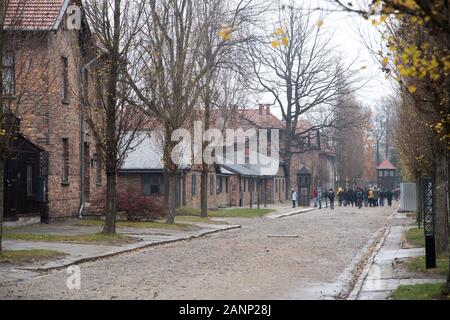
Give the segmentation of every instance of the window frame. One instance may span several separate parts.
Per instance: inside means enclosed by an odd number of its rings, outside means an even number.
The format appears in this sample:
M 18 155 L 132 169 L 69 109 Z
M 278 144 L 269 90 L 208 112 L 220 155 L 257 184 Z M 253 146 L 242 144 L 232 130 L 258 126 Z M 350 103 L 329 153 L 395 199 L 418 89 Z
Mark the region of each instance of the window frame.
M 5 74 L 10 74 L 10 83 L 9 90 L 6 89 L 9 88 L 5 86 L 4 89 L 5 89 L 3 93 L 6 97 L 14 96 L 15 94 L 16 85 L 15 72 L 15 54 L 13 51 L 5 50 L 2 61 L 1 60 L 2 66 L 2 74 L 1 85 L 3 86 L 5 82 Z M 11 63 L 12 64 L 6 66 L 5 61 L 9 56 Z M 4 71 L 9 71 L 8 73 Z
M 215 179 L 214 175 L 211 175 L 210 178 L 210 195 L 214 195 L 215 189 L 214 185 Z
M 196 186 L 197 182 L 196 179 L 197 175 L 196 174 L 192 174 L 191 179 L 191 196 L 193 197 L 197 195 L 196 190 L 197 189 Z
M 70 148 L 69 139 L 67 138 L 62 138 L 62 185 L 66 185 L 70 184 Z
M 61 82 L 62 80 L 61 87 L 61 100 L 63 104 L 68 104 L 69 102 L 69 61 L 67 57 L 65 56 L 61 56 Z

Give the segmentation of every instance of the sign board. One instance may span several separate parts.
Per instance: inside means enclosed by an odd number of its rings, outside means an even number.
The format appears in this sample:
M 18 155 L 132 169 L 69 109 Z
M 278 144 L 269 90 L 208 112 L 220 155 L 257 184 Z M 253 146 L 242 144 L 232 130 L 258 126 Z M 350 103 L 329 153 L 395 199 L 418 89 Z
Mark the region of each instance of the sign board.
M 402 183 L 400 186 L 401 193 L 400 204 L 400 212 L 413 212 L 417 210 L 417 205 L 416 184 L 414 183 Z

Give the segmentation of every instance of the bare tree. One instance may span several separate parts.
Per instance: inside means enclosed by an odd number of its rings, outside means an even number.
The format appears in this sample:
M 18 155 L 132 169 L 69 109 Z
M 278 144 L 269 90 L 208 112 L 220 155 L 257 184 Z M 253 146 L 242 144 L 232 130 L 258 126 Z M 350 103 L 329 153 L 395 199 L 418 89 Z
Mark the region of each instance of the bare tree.
M 204 1 L 201 11 L 202 18 L 206 22 L 205 26 L 204 41 L 202 42 L 203 62 L 209 69 L 201 80 L 201 102 L 203 110 L 202 117 L 205 132 L 212 126 L 212 113 L 219 113 L 222 118 L 228 108 L 234 109 L 236 102 L 236 98 L 242 90 L 232 93 L 228 90 L 231 84 L 236 81 L 241 82 L 245 75 L 244 61 L 239 58 L 239 50 L 243 49 L 243 44 L 253 41 L 254 37 L 249 31 L 263 10 L 260 5 L 255 5 L 253 0 L 244 0 L 226 2 L 219 0 Z M 208 175 L 211 167 L 203 161 L 201 179 L 201 217 L 207 217 L 208 193 Z M 213 53 L 218 46 L 222 46 L 220 50 Z M 203 146 L 203 151 L 207 146 L 206 141 Z
M 335 144 L 336 158 L 337 174 L 341 183 L 346 182 L 350 182 L 353 184 L 359 183 L 364 178 L 365 161 L 364 138 L 367 136 L 369 113 L 361 104 L 357 102 L 355 98 L 350 95 L 347 95 L 339 100 L 337 108 L 338 117 L 352 123 L 358 123 L 358 125 L 341 128 L 337 130 L 333 130 L 333 139 Z
M 105 167 L 107 181 L 106 192 L 106 218 L 103 232 L 107 234 L 116 233 L 116 200 L 117 174 L 124 157 L 137 144 L 137 132 L 144 120 L 144 116 L 136 111 L 132 92 L 121 72 L 126 67 L 134 41 L 141 27 L 142 2 L 115 0 L 87 0 L 84 5 L 85 12 L 97 43 L 94 51 L 98 53 L 96 60 L 97 74 L 97 99 L 95 103 L 84 102 L 88 108 L 87 120 L 99 144 L 101 159 Z
M 213 43 L 205 43 L 210 33 L 217 30 L 217 23 L 211 24 L 218 15 L 208 8 L 205 12 L 205 5 L 219 5 L 216 1 L 207 1 L 207 4 L 199 0 L 146 0 L 144 19 L 146 23 L 141 38 L 133 59 L 133 65 L 139 65 L 140 69 L 132 70 L 128 69 L 128 78 L 141 103 L 144 112 L 158 121 L 164 129 L 164 144 L 163 159 L 167 184 L 165 190 L 165 200 L 168 211 L 167 216 L 167 223 L 174 223 L 174 211 L 176 200 L 176 191 L 178 167 L 172 160 L 172 152 L 177 143 L 170 140 L 174 131 L 180 128 L 189 127 L 192 114 L 198 104 L 204 86 L 206 77 L 211 77 L 212 72 L 217 66 L 218 57 L 226 47 L 231 46 L 230 36 L 236 26 L 234 19 L 223 21 L 224 26 L 219 40 L 214 39 Z M 209 52 L 204 51 L 205 46 L 210 48 Z M 246 4 L 245 0 L 237 3 Z
M 248 58 L 251 63 L 256 80 L 256 84 L 261 92 L 267 92 L 272 95 L 276 104 L 280 107 L 283 120 L 286 126 L 283 137 L 281 154 L 286 166 L 290 177 L 292 153 L 305 152 L 305 148 L 297 146 L 305 145 L 304 140 L 308 140 L 312 133 L 324 128 L 338 125 L 338 119 L 333 115 L 339 95 L 349 84 L 350 70 L 334 54 L 329 44 L 329 37 L 324 34 L 320 21 L 312 21 L 311 14 L 301 8 L 294 5 L 294 1 L 290 1 L 288 6 L 279 4 L 276 23 L 272 30 L 265 31 L 265 35 L 255 44 L 249 48 Z M 310 118 L 315 113 L 320 121 L 304 129 L 299 128 L 300 121 L 306 117 Z M 290 180 L 286 189 L 290 191 Z

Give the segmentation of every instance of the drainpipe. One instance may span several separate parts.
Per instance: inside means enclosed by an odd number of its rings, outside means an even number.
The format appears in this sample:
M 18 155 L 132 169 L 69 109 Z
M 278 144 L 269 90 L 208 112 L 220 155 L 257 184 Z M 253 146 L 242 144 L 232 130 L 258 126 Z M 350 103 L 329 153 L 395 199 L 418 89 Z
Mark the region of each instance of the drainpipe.
M 80 204 L 78 212 L 78 218 L 83 220 L 83 215 L 85 207 L 85 181 L 84 177 L 85 173 L 85 163 L 84 159 L 85 147 L 85 130 L 86 132 L 85 123 L 84 110 L 86 106 L 86 102 L 84 82 L 85 76 L 85 70 L 99 58 L 99 55 L 85 65 L 81 66 L 80 71 L 80 75 L 81 79 L 80 84 L 80 95 L 81 99 L 80 112 Z

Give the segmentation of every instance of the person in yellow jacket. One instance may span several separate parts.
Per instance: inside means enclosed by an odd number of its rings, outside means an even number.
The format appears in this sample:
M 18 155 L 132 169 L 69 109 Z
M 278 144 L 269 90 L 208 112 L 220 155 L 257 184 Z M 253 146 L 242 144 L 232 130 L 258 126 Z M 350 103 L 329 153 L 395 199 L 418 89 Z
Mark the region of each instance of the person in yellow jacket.
M 337 194 L 339 206 L 341 207 L 343 202 L 343 190 L 340 186 L 337 190 L 336 194 Z
M 374 204 L 374 193 L 372 187 L 370 190 L 369 188 L 368 197 L 369 205 L 372 207 L 376 206 Z

